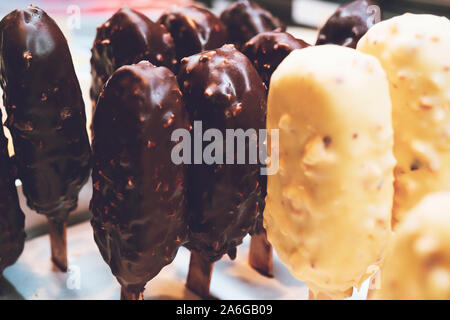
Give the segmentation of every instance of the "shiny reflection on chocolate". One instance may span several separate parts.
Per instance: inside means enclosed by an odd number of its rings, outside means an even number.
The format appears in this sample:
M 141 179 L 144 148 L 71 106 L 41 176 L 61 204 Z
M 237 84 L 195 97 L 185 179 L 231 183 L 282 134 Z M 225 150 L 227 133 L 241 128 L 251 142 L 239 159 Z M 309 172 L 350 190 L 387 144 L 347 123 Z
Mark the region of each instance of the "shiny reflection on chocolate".
M 13 167 L 8 154 L 8 150 L 7 146 L 8 142 L 3 133 L 3 128 L 0 128 L 0 279 L 4 269 L 14 263 L 19 257 L 23 250 L 25 238 L 24 225 L 24 215 L 20 207 L 16 187 Z
M 177 143 L 171 141 L 171 135 L 174 130 L 180 128 L 189 129 L 189 120 L 175 76 L 170 70 L 164 67 L 156 67 L 145 60 L 135 65 L 124 66 L 115 71 L 107 83 L 99 97 L 93 123 L 93 196 L 90 204 L 93 215 L 92 223 L 95 240 L 103 257 L 122 286 L 122 297 L 140 297 L 146 283 L 158 274 L 162 268 L 173 260 L 179 247 L 185 242 L 187 233 L 187 222 L 185 218 L 185 165 L 175 165 L 171 160 L 171 150 Z
M 164 25 L 171 35 L 174 40 L 177 56 L 178 59 L 198 53 L 205 50 L 216 49 L 227 43 L 228 37 L 226 28 L 222 21 L 215 15 L 206 9 L 196 6 L 189 6 L 181 7 L 175 6 L 166 12 L 159 18 L 158 23 Z
M 239 48 L 250 39 L 259 33 L 267 31 L 271 31 L 278 29 L 284 31 L 285 27 L 278 18 L 274 17 L 271 13 L 252 1 L 245 0 L 241 0 L 232 4 L 224 11 L 222 13 L 220 17 L 225 24 L 228 30 L 230 41 L 235 44 L 237 48 Z
M 90 166 L 90 148 L 86 128 L 86 118 L 82 95 L 69 50 L 65 37 L 54 21 L 41 8 L 30 6 L 23 10 L 16 10 L 7 15 L 0 23 L 0 82 L 4 91 L 3 100 L 8 117 L 5 123 L 12 135 L 19 178 L 23 184 L 23 191 L 31 208 L 53 219 L 65 220 L 68 213 L 76 208 L 79 192 L 89 176 Z
M 256 220 L 260 213 L 261 202 L 263 201 L 258 164 L 250 164 L 245 164 L 202 164 L 190 165 L 188 171 L 188 187 L 187 191 L 190 234 L 190 240 L 187 246 L 211 262 L 218 260 L 222 255 L 228 253 L 233 259 L 236 254 L 236 247 L 248 233 L 254 231 Z M 224 138 L 226 129 L 256 129 L 265 129 L 266 103 L 264 85 L 250 61 L 232 45 L 225 45 L 219 49 L 204 52 L 182 59 L 178 79 L 192 121 L 202 121 L 203 132 L 210 128 L 220 129 Z M 249 143 L 247 138 L 245 154 L 249 155 Z M 231 157 L 236 157 L 236 151 Z M 224 154 L 226 149 L 224 144 Z
M 91 64 L 92 84 L 90 92 L 91 99 L 94 107 L 102 87 L 114 71 L 121 66 L 136 63 L 142 60 L 147 60 L 157 66 L 165 66 L 173 71 L 176 64 L 175 53 L 175 47 L 172 38 L 165 28 L 158 23 L 152 21 L 144 15 L 127 7 L 124 7 L 119 10 L 107 21 L 97 28 L 97 33 L 92 50 Z
M 271 31 L 258 34 L 247 42 L 242 48 L 241 50 L 249 59 L 253 64 L 267 88 L 268 91 L 270 80 L 273 73 L 278 66 L 291 51 L 298 49 L 302 49 L 311 45 L 300 39 L 297 39 L 288 33 L 277 31 Z
M 328 20 L 322 28 L 319 33 L 316 45 L 331 44 L 335 44 L 352 48 L 356 48 L 356 46 L 361 37 L 366 33 L 371 26 L 378 22 L 377 19 L 381 17 L 381 12 L 377 12 L 379 9 L 372 0 L 357 0 L 341 6 Z

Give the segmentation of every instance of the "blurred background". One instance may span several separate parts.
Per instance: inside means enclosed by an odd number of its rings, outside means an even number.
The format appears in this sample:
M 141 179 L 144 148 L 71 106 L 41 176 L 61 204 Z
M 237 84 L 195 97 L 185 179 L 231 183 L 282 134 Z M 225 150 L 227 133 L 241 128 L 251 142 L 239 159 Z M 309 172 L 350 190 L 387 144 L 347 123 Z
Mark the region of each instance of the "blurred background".
M 79 10 L 73 8 L 78 7 L 82 14 L 86 14 L 94 16 L 109 15 L 118 8 L 124 4 L 139 10 L 145 11 L 151 16 L 158 17 L 162 10 L 173 5 L 182 5 L 196 2 L 200 2 L 218 13 L 225 7 L 235 1 L 229 0 L 200 0 L 196 1 L 190 0 L 33 0 L 16 0 L 14 1 L 1 1 L 0 6 L 0 16 L 3 16 L 10 11 L 16 8 L 25 6 L 31 3 L 44 7 L 49 13 L 56 14 L 68 14 L 68 6 L 73 10 Z M 282 19 L 285 23 L 295 25 L 300 25 L 312 27 L 319 27 L 339 5 L 350 1 L 346 0 L 254 0 L 258 3 Z M 373 0 L 382 8 L 386 18 L 407 12 L 422 13 L 430 13 L 440 15 L 450 16 L 450 0 Z

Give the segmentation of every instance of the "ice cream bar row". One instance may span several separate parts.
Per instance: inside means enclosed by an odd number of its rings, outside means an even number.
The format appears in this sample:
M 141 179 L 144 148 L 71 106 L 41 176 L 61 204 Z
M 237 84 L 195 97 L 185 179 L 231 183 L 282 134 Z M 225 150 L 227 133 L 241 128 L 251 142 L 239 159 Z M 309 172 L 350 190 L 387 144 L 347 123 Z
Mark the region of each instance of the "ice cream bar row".
M 448 189 L 449 119 L 450 97 L 448 19 L 425 15 L 405 15 L 379 23 L 370 12 L 374 5 L 371 1 L 359 0 L 340 7 L 321 30 L 315 47 L 284 32 L 284 26 L 270 13 L 250 1 L 240 1 L 226 9 L 219 18 L 204 8 L 193 6 L 169 9 L 156 23 L 137 11 L 123 7 L 98 29 L 91 58 L 92 76 L 91 96 L 95 110 L 92 129 L 92 155 L 85 128 L 86 121 L 81 93 L 65 38 L 53 20 L 42 10 L 33 6 L 10 13 L 0 22 L 0 74 L 8 118 L 6 123 L 12 135 L 16 156 L 11 160 L 4 149 L 2 173 L 5 179 L 4 221 L 4 268 L 15 261 L 23 248 L 23 218 L 12 181 L 21 178 L 29 207 L 48 216 L 53 260 L 64 271 L 67 267 L 65 222 L 70 211 L 75 209 L 79 191 L 93 166 L 92 222 L 96 244 L 122 287 L 122 299 L 141 299 L 145 284 L 173 260 L 181 244 L 192 251 L 187 286 L 203 297 L 208 297 L 213 263 L 227 253 L 234 260 L 236 248 L 247 234 L 265 234 L 291 272 L 309 285 L 313 295 L 344 299 L 367 278 L 384 271 L 384 257 L 392 236 L 410 219 L 407 213 L 428 193 Z M 195 122 L 201 120 L 204 130 L 217 129 L 224 134 L 227 129 L 278 129 L 279 144 L 268 135 L 270 153 L 279 155 L 279 170 L 267 178 L 260 175 L 260 164 L 175 164 L 172 152 L 181 141 L 172 140 L 172 132 L 183 128 L 193 138 Z M 443 279 L 450 274 L 444 259 L 428 270 Z M 436 232 L 436 251 L 441 252 L 446 239 Z M 395 284 L 391 286 L 410 285 L 415 274 Z M 442 286 L 425 294 L 446 293 Z

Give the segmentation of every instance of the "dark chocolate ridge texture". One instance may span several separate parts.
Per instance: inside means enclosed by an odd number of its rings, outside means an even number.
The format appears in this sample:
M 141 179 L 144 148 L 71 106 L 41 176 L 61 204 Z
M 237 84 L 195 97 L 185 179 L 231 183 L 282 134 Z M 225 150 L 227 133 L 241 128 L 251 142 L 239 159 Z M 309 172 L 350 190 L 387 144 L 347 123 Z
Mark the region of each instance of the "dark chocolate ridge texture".
M 3 132 L 3 126 L 0 129 L 0 279 L 4 269 L 14 263 L 23 251 L 25 238 L 24 225 L 24 215 L 20 207 L 15 182 L 15 177 L 13 167 L 8 153 L 7 140 Z
M 193 164 L 188 167 L 188 206 L 190 235 L 189 242 L 186 247 L 197 252 L 205 259 L 213 263 L 227 253 L 234 259 L 236 252 L 236 247 L 249 232 L 253 232 L 263 199 L 260 181 L 260 164 L 249 164 L 248 158 L 249 150 L 249 139 L 246 139 L 246 164 L 236 164 L 236 147 L 232 156 L 235 160 L 235 164 Z M 210 128 L 220 129 L 225 139 L 225 129 L 255 129 L 257 134 L 259 129 L 265 129 L 266 105 L 265 88 L 258 74 L 249 60 L 232 45 L 226 45 L 218 49 L 204 52 L 182 59 L 178 79 L 192 121 L 202 121 L 203 132 Z M 224 141 L 223 150 L 226 158 L 226 147 Z
M 331 44 L 335 44 L 352 48 L 356 48 L 358 42 L 372 26 L 378 22 L 380 22 L 376 20 L 381 19 L 381 12 L 376 3 L 370 0 L 357 0 L 343 5 L 331 16 L 320 30 L 316 45 Z
M 167 67 L 173 71 L 177 62 L 175 52 L 175 48 L 172 37 L 163 26 L 150 20 L 147 16 L 128 7 L 124 7 L 119 10 L 108 20 L 103 24 L 97 28 L 97 32 L 92 49 L 91 66 L 92 83 L 90 91 L 91 100 L 94 107 L 97 101 L 98 95 L 106 81 L 116 69 L 122 66 L 137 63 L 142 60 L 146 60 L 157 66 L 163 66 Z
M 209 50 L 218 48 L 227 43 L 228 39 L 228 34 L 225 26 L 219 18 L 207 9 L 197 6 L 192 5 L 181 7 L 175 6 L 167 11 L 159 18 L 158 23 L 164 25 L 171 35 L 174 41 L 178 59 L 198 53 L 205 50 Z
M 8 116 L 5 123 L 11 133 L 15 152 L 15 160 L 18 170 L 18 177 L 22 182 L 28 206 L 39 213 L 45 214 L 49 219 L 50 236 L 52 244 L 52 254 L 54 262 L 64 271 L 67 267 L 65 225 L 68 214 L 77 207 L 78 193 L 89 177 L 91 152 L 87 134 L 85 110 L 81 92 L 66 39 L 56 23 L 41 9 L 32 5 L 22 10 L 15 10 L 4 17 L 0 24 L 0 83 L 3 89 L 3 100 Z
M 230 42 L 234 44 L 239 48 L 250 39 L 259 33 L 277 29 L 284 32 L 285 28 L 283 23 L 269 12 L 254 2 L 247 0 L 240 0 L 234 3 L 233 3 L 226 9 L 222 13 L 220 17 L 226 26 L 228 31 Z
M 156 67 L 145 60 L 135 65 L 124 66 L 115 71 L 100 94 L 94 117 L 93 128 L 93 196 L 91 201 L 92 219 L 95 240 L 103 257 L 122 286 L 122 291 L 134 292 L 136 297 L 142 294 L 145 284 L 159 273 L 162 268 L 172 262 L 180 246 L 186 241 L 187 231 L 185 188 L 185 165 L 175 165 L 171 159 L 171 151 L 177 142 L 171 141 L 171 134 L 176 129 L 189 129 L 189 120 L 175 76 L 170 70 L 164 67 Z

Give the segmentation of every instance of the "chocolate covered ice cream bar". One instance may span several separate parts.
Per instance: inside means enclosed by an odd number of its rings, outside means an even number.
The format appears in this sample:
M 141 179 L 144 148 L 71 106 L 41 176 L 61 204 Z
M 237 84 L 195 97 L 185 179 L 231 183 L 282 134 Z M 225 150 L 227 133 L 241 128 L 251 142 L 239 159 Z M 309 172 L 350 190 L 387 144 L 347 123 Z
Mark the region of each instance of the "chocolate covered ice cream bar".
M 317 40 L 316 45 L 331 44 L 335 44 L 348 47 L 355 48 L 360 38 L 375 24 L 381 20 L 382 16 L 380 8 L 372 0 L 357 0 L 341 6 L 327 21 L 321 29 Z
M 158 23 L 153 22 L 143 14 L 127 7 L 124 7 L 119 10 L 107 21 L 97 28 L 97 32 L 92 49 L 91 65 L 92 83 L 90 93 L 93 106 L 95 106 L 99 94 L 104 84 L 116 69 L 122 66 L 137 63 L 142 60 L 146 60 L 157 66 L 164 66 L 173 70 L 176 64 L 174 43 L 172 38 L 165 28 Z
M 277 29 L 284 32 L 285 27 L 280 20 L 272 15 L 271 13 L 252 1 L 246 0 L 240 0 L 235 3 L 231 4 L 227 9 L 223 11 L 220 17 L 228 29 L 229 37 L 230 42 L 234 44 L 239 48 L 250 39 L 259 33 Z
M 309 44 L 302 40 L 294 37 L 289 33 L 280 31 L 267 31 L 258 34 L 245 43 L 241 50 L 249 59 L 253 64 L 255 68 L 258 72 L 265 85 L 268 90 L 272 74 L 278 66 L 293 50 L 300 49 L 310 46 Z
M 4 91 L 3 100 L 8 116 L 6 124 L 12 135 L 19 178 L 23 184 L 23 190 L 29 207 L 49 217 L 49 224 L 53 261 L 63 270 L 67 269 L 66 237 L 65 226 L 68 214 L 76 208 L 80 189 L 86 183 L 90 169 L 90 148 L 86 128 L 86 119 L 81 90 L 75 73 L 71 56 L 65 37 L 55 22 L 41 9 L 32 5 L 22 10 L 15 10 L 4 17 L 0 24 L 0 83 Z
M 182 7 L 176 6 L 167 11 L 159 18 L 158 23 L 164 25 L 173 38 L 175 44 L 177 60 L 178 59 L 195 54 L 205 50 L 209 50 L 218 48 L 228 42 L 228 34 L 225 26 L 219 18 L 207 9 L 194 5 Z
M 233 258 L 236 254 L 236 247 L 248 233 L 253 231 L 264 200 L 260 180 L 260 167 L 258 163 L 253 164 L 248 161 L 244 164 L 215 163 L 209 164 L 203 163 L 190 165 L 188 172 L 188 206 L 190 237 L 186 246 L 192 251 L 191 264 L 187 286 L 204 298 L 209 295 L 209 281 L 212 269 L 212 264 L 226 254 Z M 182 59 L 178 78 L 193 126 L 201 125 L 204 131 L 217 128 L 225 138 L 227 129 L 255 129 L 256 133 L 248 138 L 258 141 L 257 131 L 265 128 L 266 104 L 265 89 L 261 79 L 249 60 L 232 45 L 226 45 L 218 49 L 207 51 Z M 223 142 L 223 151 L 226 158 L 236 159 L 236 150 L 227 150 Z M 248 155 L 250 142 L 247 140 L 245 151 Z
M 145 284 L 158 274 L 160 270 L 174 259 L 178 249 L 186 241 L 187 231 L 185 187 L 185 168 L 183 164 L 175 165 L 171 158 L 171 150 L 177 143 L 171 140 L 172 132 L 177 129 L 189 129 L 189 120 L 175 76 L 170 70 L 164 67 L 155 67 L 146 60 L 135 65 L 124 66 L 115 71 L 100 95 L 96 109 L 93 125 L 93 196 L 90 204 L 93 215 L 91 223 L 93 227 L 95 240 L 103 257 L 122 286 L 122 299 L 141 299 Z

